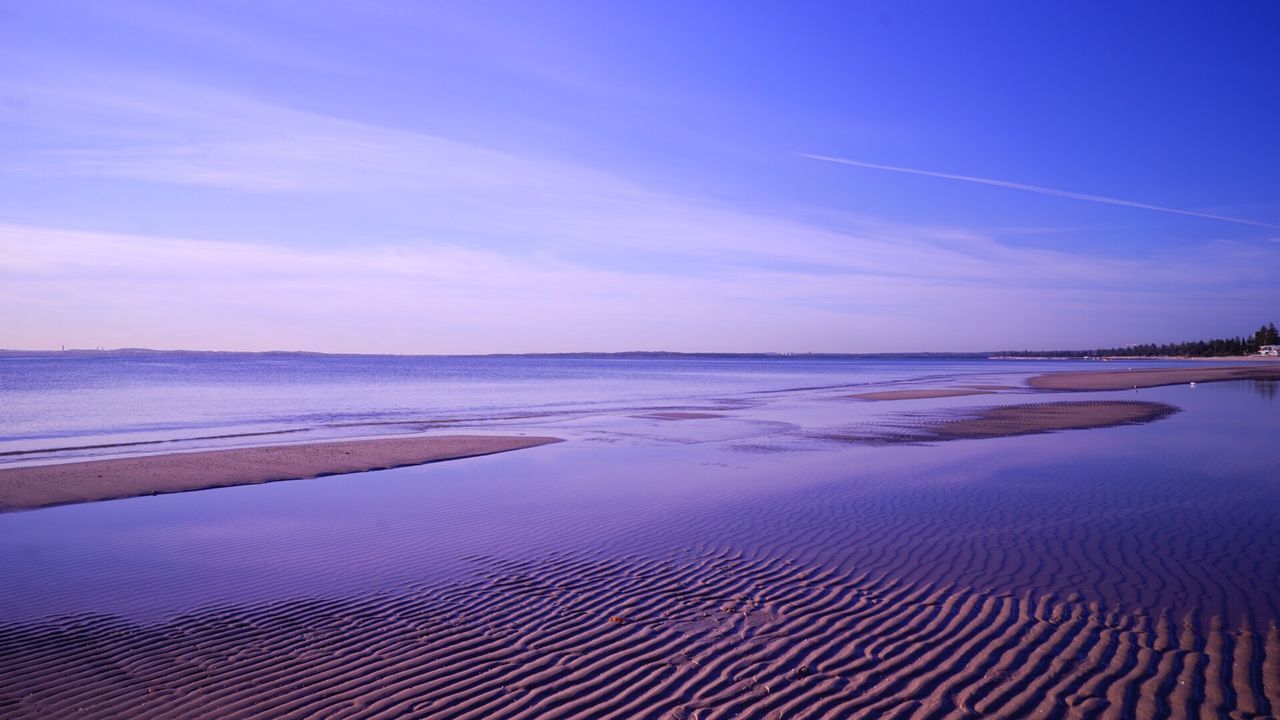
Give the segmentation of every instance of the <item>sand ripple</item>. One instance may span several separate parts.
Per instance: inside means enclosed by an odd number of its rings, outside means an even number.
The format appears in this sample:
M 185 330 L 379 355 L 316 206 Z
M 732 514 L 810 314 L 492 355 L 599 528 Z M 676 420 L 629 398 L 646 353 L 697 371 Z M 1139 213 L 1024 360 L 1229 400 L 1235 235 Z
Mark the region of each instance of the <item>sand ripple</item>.
M 151 626 L 92 616 L 0 628 L 0 712 L 7 717 L 146 717 L 293 718 L 314 717 L 549 718 L 1032 717 L 1266 716 L 1280 708 L 1280 631 L 1180 617 L 1116 611 L 1072 597 L 985 592 L 949 585 L 881 580 L 778 558 L 751 560 L 726 548 L 644 557 L 561 555 L 520 562 L 477 559 L 483 569 L 474 580 L 402 594 L 341 600 L 308 600 L 209 610 Z

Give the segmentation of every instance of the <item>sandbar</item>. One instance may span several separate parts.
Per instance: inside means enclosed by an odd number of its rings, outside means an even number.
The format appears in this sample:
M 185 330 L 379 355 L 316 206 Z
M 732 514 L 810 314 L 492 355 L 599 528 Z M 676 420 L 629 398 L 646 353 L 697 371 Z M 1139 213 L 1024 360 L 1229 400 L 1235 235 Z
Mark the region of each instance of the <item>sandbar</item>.
M 993 391 L 983 388 L 940 388 L 938 389 L 911 389 L 883 391 L 853 394 L 846 397 L 867 401 L 885 401 L 939 398 L 989 394 Z
M 6 469 L 0 469 L 0 512 L 56 505 L 324 476 L 393 468 L 484 455 L 538 446 L 561 441 L 552 437 L 455 435 L 370 439 L 241 448 L 109 459 Z
M 999 406 L 984 408 L 969 416 L 938 422 L 927 427 L 927 432 L 939 439 L 960 439 L 1001 437 L 1080 429 L 1098 428 L 1150 422 L 1167 417 L 1179 411 L 1178 407 L 1164 403 L 1137 401 L 1084 401 L 1080 402 L 1056 402 Z
M 666 420 L 680 420 L 709 419 L 725 417 L 722 414 L 701 412 L 671 411 L 673 412 L 657 412 L 634 416 L 638 418 Z
M 1236 380 L 1280 380 L 1280 364 L 1259 364 L 1227 367 L 1158 368 L 1152 369 L 1056 372 L 1032 377 L 1026 382 L 1030 387 L 1045 390 L 1078 391 L 1102 391 L 1163 386 L 1205 382 Z

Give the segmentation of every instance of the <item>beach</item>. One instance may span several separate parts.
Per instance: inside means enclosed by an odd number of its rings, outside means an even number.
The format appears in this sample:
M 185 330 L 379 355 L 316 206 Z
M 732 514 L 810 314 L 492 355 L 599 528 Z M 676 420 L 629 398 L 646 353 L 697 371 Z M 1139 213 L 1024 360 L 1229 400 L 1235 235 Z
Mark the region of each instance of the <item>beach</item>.
M 983 389 L 963 388 L 940 388 L 932 389 L 893 390 L 852 394 L 851 398 L 869 401 L 881 401 L 927 399 L 987 394 L 993 391 Z
M 782 2 L 44 2 L 0 3 L 0 588 L 0 720 L 1280 720 L 1280 82 L 1280 3 Z
M 610 562 L 588 557 L 494 567 L 485 579 L 422 595 L 288 603 L 233 611 L 210 611 L 151 626 L 101 620 L 77 624 L 57 634 L 34 629 L 6 633 L 3 643 L 30 651 L 0 674 L 15 699 L 8 708 L 40 707 L 57 714 L 210 717 L 304 717 L 344 710 L 354 717 L 601 717 L 849 717 L 922 716 L 956 711 L 1004 717 L 1114 713 L 1121 717 L 1191 716 L 1190 707 L 1214 716 L 1236 707 L 1263 712 L 1275 703 L 1280 634 L 1214 625 L 1204 627 L 1178 618 L 1117 613 L 1084 601 L 872 580 L 778 561 L 711 555 L 689 560 L 671 558 Z
M 553 437 L 444 435 L 273 445 L 200 452 L 166 453 L 125 458 L 0 469 L 0 512 L 69 504 L 365 472 L 480 456 L 562 442 Z M 1177 410 L 1169 405 L 1134 402 L 1063 403 L 990 407 L 969 417 L 941 420 L 926 427 L 933 439 L 983 438 L 1100 427 L 1157 420 Z M 877 399 L 925 399 L 987 394 L 991 391 L 920 390 L 871 393 Z M 668 421 L 716 419 L 723 414 L 692 412 L 655 412 L 635 417 Z
M 0 469 L 0 512 L 64 504 L 114 499 L 361 472 L 430 463 L 522 449 L 559 441 L 554 437 L 432 436 L 266 446 L 212 451 L 161 454 L 127 458 Z
M 13 468 L 0 473 L 61 473 L 66 483 L 94 469 L 146 496 L 0 515 L 7 587 L 0 590 L 0 715 L 17 718 L 61 716 L 542 718 L 1268 716 L 1280 709 L 1280 523 L 1275 508 L 1274 402 L 1254 375 L 1190 389 L 1183 380 L 1121 393 L 1085 389 L 1110 377 L 1073 375 L 1069 392 L 1044 388 L 1049 363 L 991 375 L 998 364 L 908 365 L 897 373 L 853 378 L 865 388 L 787 377 L 768 387 L 559 412 L 555 407 L 475 426 L 493 434 L 386 438 L 200 451 Z M 187 492 L 214 475 L 250 483 L 290 477 L 313 479 Z M 883 394 L 884 400 L 858 403 L 850 396 Z M 1203 368 L 1168 368 L 1210 379 Z
M 1242 380 L 1280 380 L 1280 364 L 1251 364 L 1227 367 L 1161 368 L 1147 368 L 1120 370 L 1057 372 L 1034 376 L 1027 381 L 1029 386 L 1036 389 L 1060 391 L 1100 391 L 1155 387 L 1180 384 Z
M 939 438 L 970 439 L 1004 437 L 1028 434 L 1110 427 L 1127 424 L 1152 422 L 1169 416 L 1179 411 L 1176 406 L 1164 403 L 1108 400 L 1109 401 L 1073 402 L 1069 401 L 989 407 L 969 416 L 940 421 L 928 426 L 928 431 Z

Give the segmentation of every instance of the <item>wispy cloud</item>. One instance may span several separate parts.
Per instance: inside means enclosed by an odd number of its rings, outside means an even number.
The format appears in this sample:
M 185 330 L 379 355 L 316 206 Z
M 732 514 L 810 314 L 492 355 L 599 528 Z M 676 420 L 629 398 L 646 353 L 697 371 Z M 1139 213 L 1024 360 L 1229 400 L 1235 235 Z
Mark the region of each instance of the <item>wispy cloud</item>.
M 820 269 L 825 274 L 928 279 L 933 282 L 990 282 L 993 264 L 1013 264 L 1023 269 L 1004 283 L 1083 281 L 1095 284 L 1108 274 L 1060 253 L 1007 250 L 981 234 L 897 227 L 870 219 L 844 220 L 838 229 L 673 194 L 559 158 L 504 151 L 425 133 L 385 127 L 287 107 L 199 87 L 132 77 L 107 77 L 54 89 L 8 85 L 37 108 L 26 122 L 43 128 L 49 144 L 26 153 L 7 171 L 51 177 L 117 179 L 190 188 L 196 191 L 321 196 L 316 213 L 322 216 L 333 207 L 363 207 L 412 230 L 413 244 L 466 243 L 510 253 L 542 252 L 557 256 L 591 256 L 598 265 L 653 267 L 688 275 L 736 272 L 744 268 Z M 303 234 L 295 224 L 274 242 L 287 245 Z M 394 244 L 395 238 L 373 238 L 375 243 Z M 1042 276 L 1051 267 L 1053 281 Z
M 871 217 L 816 217 L 669 191 L 659 182 L 590 167 L 562 154 L 469 141 L 294 107 L 188 83 L 105 73 L 103 77 L 74 75 L 43 85 L 0 79 L 0 91 L 25 100 L 7 118 L 29 142 L 0 149 L 17 162 L 0 163 L 0 175 L 112 187 L 146 223 L 104 223 L 128 232 L 80 232 L 65 226 L 102 227 L 73 212 L 34 221 L 0 201 L 0 313 L 9 318 L 0 346 L 122 345 L 428 352 L 664 348 L 694 350 L 902 350 L 995 348 L 1014 338 L 1034 346 L 1097 342 L 1096 326 L 1147 337 L 1176 311 L 1178 324 L 1200 321 L 1217 333 L 1221 321 L 1278 299 L 1274 282 L 1280 248 L 1230 244 L 1162 250 L 1160 258 L 1097 258 L 1079 252 L 1009 245 L 974 229 L 894 224 Z M 240 219 L 222 224 L 203 210 L 211 206 Z
M 73 231 L 55 228 L 0 224 L 0 307 L 10 319 L 0 346 L 55 347 L 63 343 L 240 349 L 266 348 L 398 352 L 488 352 L 530 350 L 632 349 L 853 351 L 999 348 L 1006 345 L 1057 346 L 1098 342 L 1097 327 L 1105 321 L 1117 342 L 1158 332 L 1172 311 L 1179 314 L 1178 327 L 1201 324 L 1217 332 L 1222 321 L 1279 299 L 1263 275 L 1276 265 L 1276 251 L 1232 246 L 1170 258 L 1157 273 L 1137 262 L 1115 260 L 1087 265 L 1068 256 L 992 248 L 991 258 L 967 257 L 920 242 L 908 242 L 894 254 L 886 246 L 846 236 L 848 252 L 861 255 L 855 262 L 798 267 L 722 265 L 694 275 L 670 268 L 606 268 L 549 256 L 526 256 L 426 242 L 414 245 L 366 244 L 357 247 L 297 248 L 188 238 Z M 793 237 L 811 243 L 802 226 L 792 226 Z M 912 262 L 928 274 L 902 272 Z M 750 217 L 727 229 L 746 231 Z
M 1280 229 L 1279 225 L 1247 219 L 1154 205 L 1135 201 L 1056 189 L 1003 180 L 962 175 L 872 163 L 844 158 L 805 153 L 797 153 L 802 157 L 820 161 L 870 169 L 952 180 L 1003 188 L 1057 197 L 1206 219 L 1272 229 Z

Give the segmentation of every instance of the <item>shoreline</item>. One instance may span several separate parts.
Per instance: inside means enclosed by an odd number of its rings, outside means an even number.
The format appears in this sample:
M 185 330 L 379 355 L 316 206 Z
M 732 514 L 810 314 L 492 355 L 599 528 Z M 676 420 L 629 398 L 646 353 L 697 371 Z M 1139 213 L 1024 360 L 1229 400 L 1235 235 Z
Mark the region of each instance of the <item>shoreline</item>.
M 1180 411 L 1178 407 L 1164 403 L 1122 400 L 1101 401 L 1065 401 L 985 407 L 967 416 L 947 420 L 927 426 L 927 432 L 936 440 L 981 439 L 1056 432 L 1070 430 L 1094 429 L 1148 423 L 1166 418 Z
M 943 388 L 933 389 L 923 388 L 921 389 L 911 389 L 880 391 L 852 394 L 845 397 L 870 402 L 878 402 L 900 400 L 925 399 L 931 399 L 991 394 L 996 391 L 982 388 Z
M 877 445 L 918 444 L 962 440 L 977 440 L 1138 425 L 1159 421 L 1181 412 L 1181 408 L 1168 403 L 1126 399 L 1114 400 L 1054 401 L 968 407 L 921 419 L 917 414 L 886 418 L 882 424 L 859 432 L 816 433 L 813 437 L 833 441 Z
M 1233 356 L 1207 356 L 1203 357 L 1191 356 L 1144 355 L 1126 356 L 1107 355 L 1103 356 L 1049 355 L 1042 356 L 1034 355 L 994 355 L 984 358 L 995 361 L 1011 360 L 1024 361 L 1078 361 L 1101 362 L 1144 361 L 1196 362 L 1266 363 L 1279 361 L 1280 357 L 1257 355 Z
M 1226 367 L 1158 368 L 1145 368 L 1134 370 L 1098 370 L 1055 372 L 1038 375 L 1027 379 L 1027 386 L 1034 389 L 1057 391 L 1104 391 L 1155 387 L 1193 383 L 1239 380 L 1280 380 L 1280 363 L 1272 365 L 1258 364 Z
M 387 438 L 251 447 L 118 458 L 0 469 L 0 513 L 61 505 L 289 480 L 298 480 L 403 467 L 506 452 L 560 442 L 559 437 L 454 435 L 400 438 Z
M 453 435 L 340 440 L 211 450 L 185 451 L 135 457 L 98 459 L 0 469 L 0 513 L 58 505 L 372 471 L 504 452 L 562 441 L 553 437 L 521 436 Z M 1168 413 L 1134 405 L 1062 408 L 1052 409 L 1041 403 L 1042 412 L 1031 409 L 1035 406 L 986 408 L 977 415 L 930 428 L 933 439 L 982 438 L 1100 427 L 1159 419 Z M 1025 387 L 1035 391 L 1083 392 L 1116 390 L 1232 380 L 1280 380 L 1280 362 L 1243 365 L 1050 372 L 1027 378 Z M 917 388 L 858 393 L 844 396 L 863 402 L 937 399 L 991 394 L 1013 387 L 973 385 L 943 388 Z M 723 417 L 722 413 L 665 411 L 640 414 L 637 419 L 668 421 L 713 420 Z

